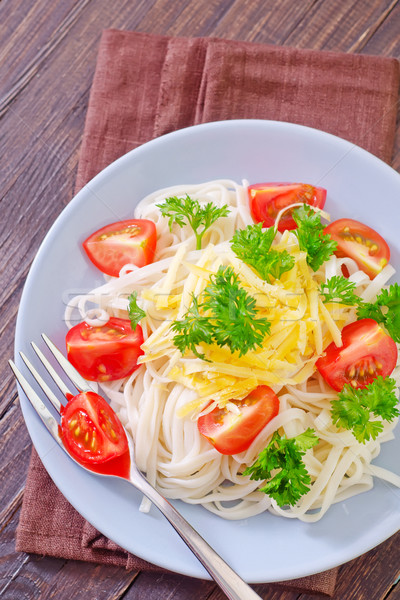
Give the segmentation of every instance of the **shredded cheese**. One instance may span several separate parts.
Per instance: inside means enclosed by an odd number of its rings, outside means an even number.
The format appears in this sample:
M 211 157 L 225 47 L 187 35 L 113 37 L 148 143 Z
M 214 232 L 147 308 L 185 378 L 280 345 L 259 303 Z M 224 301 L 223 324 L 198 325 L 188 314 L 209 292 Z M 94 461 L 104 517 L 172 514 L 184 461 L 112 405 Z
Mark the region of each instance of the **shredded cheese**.
M 308 266 L 305 253 L 300 251 L 296 237 L 286 230 L 277 240 L 274 246 L 278 249 L 288 249 L 295 260 L 294 267 L 272 283 L 262 280 L 255 270 L 238 259 L 229 247 L 221 245 L 221 248 L 210 245 L 203 251 L 198 253 L 198 261 L 192 262 L 186 255 L 185 247 L 181 247 L 170 266 L 162 288 L 143 291 L 142 296 L 158 314 L 159 325 L 153 331 L 143 345 L 144 355 L 139 359 L 140 363 L 163 359 L 170 362 L 165 371 L 168 378 L 194 390 L 198 398 L 182 409 L 180 413 L 199 412 L 212 400 L 222 407 L 232 401 L 242 399 L 258 385 L 295 385 L 306 381 L 315 370 L 315 362 L 329 343 L 333 340 L 338 346 L 342 345 L 340 328 L 346 321 L 349 307 L 331 303 L 324 304 L 319 296 L 317 275 Z M 208 360 L 203 360 L 188 352 L 182 357 L 173 344 L 174 333 L 169 326 L 173 321 L 182 318 L 191 304 L 193 294 L 199 295 L 209 283 L 211 275 L 216 272 L 221 264 L 231 265 L 239 276 L 241 285 L 255 298 L 260 318 L 266 318 L 271 322 L 270 335 L 266 335 L 262 345 L 240 357 L 238 352 L 233 353 L 226 347 L 199 345 L 199 350 Z M 183 266 L 188 274 L 182 281 L 178 281 L 178 272 Z M 153 313 L 153 321 L 158 322 Z

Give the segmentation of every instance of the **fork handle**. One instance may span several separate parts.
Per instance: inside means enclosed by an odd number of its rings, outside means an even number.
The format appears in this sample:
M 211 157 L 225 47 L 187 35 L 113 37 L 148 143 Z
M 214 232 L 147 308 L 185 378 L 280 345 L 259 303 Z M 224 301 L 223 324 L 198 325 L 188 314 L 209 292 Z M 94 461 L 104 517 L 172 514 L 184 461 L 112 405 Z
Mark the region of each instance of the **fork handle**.
M 230 600 L 261 600 L 260 596 L 232 569 L 184 518 L 173 506 L 170 502 L 163 497 L 148 481 L 139 471 L 140 477 L 132 484 L 139 490 L 160 510 L 190 549 Z

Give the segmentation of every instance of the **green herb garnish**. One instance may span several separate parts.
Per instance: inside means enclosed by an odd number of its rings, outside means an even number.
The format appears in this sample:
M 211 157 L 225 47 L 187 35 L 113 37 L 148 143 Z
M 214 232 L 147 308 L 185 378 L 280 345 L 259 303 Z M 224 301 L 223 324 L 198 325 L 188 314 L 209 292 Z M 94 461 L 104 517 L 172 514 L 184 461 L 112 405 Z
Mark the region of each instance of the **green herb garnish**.
M 317 271 L 323 263 L 329 259 L 336 249 L 337 243 L 332 239 L 330 235 L 323 232 L 325 228 L 322 224 L 320 215 L 309 206 L 304 204 L 304 205 L 293 210 L 293 218 L 297 225 L 297 229 L 293 230 L 298 239 L 300 249 L 307 253 L 307 262 L 313 271 Z
M 183 319 L 173 322 L 172 330 L 178 333 L 173 338 L 175 346 L 184 354 L 188 348 L 196 355 L 204 359 L 204 354 L 200 354 L 195 346 L 202 342 L 209 344 L 214 343 L 220 346 L 228 346 L 231 352 L 239 351 L 239 357 L 258 346 L 262 345 L 265 335 L 269 334 L 270 328 L 270 322 L 264 318 L 256 318 L 257 314 L 256 301 L 240 285 L 238 276 L 230 266 L 220 266 L 216 274 L 210 276 L 210 282 L 202 293 L 202 303 L 193 296 L 193 302 Z
M 157 205 L 164 217 L 168 217 L 168 224 L 171 231 L 173 222 L 182 227 L 186 224 L 190 225 L 196 237 L 196 249 L 201 250 L 202 238 L 207 229 L 220 217 L 225 217 L 229 214 L 230 210 L 226 205 L 220 208 L 210 202 L 203 206 L 196 200 L 187 195 L 184 199 L 176 196 L 167 198 L 163 203 Z
M 305 494 L 309 491 L 311 479 L 302 459 L 306 451 L 316 445 L 319 441 L 313 429 L 308 428 L 305 432 L 295 437 L 288 439 L 277 432 L 274 433 L 269 444 L 259 455 L 255 463 L 244 471 L 242 475 L 250 475 L 251 480 L 266 480 L 265 485 L 259 489 L 276 501 L 279 506 L 294 505 Z
M 400 343 L 400 285 L 396 283 L 389 286 L 389 289 L 383 289 L 376 299 L 375 303 L 361 303 L 358 309 L 357 315 L 358 319 L 369 318 L 373 319 L 377 322 L 384 325 L 389 334 L 395 342 Z
M 254 225 L 249 225 L 245 229 L 236 231 L 232 239 L 231 244 L 232 249 L 238 258 L 255 269 L 262 279 L 270 282 L 270 277 L 280 278 L 283 273 L 292 269 L 295 262 L 294 258 L 286 250 L 281 251 L 270 249 L 276 233 L 274 228 L 262 229 L 262 223 Z
M 355 292 L 356 287 L 355 283 L 351 282 L 343 276 L 340 275 L 331 277 L 327 282 L 320 285 L 320 292 L 324 297 L 324 303 L 329 302 L 335 302 L 353 306 L 358 306 L 361 301 L 360 297 Z
M 331 401 L 331 413 L 333 423 L 339 428 L 351 430 L 356 439 L 361 443 L 376 438 L 383 429 L 382 420 L 391 421 L 400 414 L 396 406 L 398 401 L 396 395 L 396 384 L 395 379 L 379 376 L 363 389 L 354 389 L 351 385 L 346 384 L 335 400 Z M 377 420 L 372 420 L 372 416 L 381 417 Z
M 135 330 L 138 324 L 146 315 L 145 311 L 140 308 L 137 303 L 137 293 L 135 290 L 128 298 L 129 305 L 128 306 L 128 312 L 131 323 L 132 330 Z

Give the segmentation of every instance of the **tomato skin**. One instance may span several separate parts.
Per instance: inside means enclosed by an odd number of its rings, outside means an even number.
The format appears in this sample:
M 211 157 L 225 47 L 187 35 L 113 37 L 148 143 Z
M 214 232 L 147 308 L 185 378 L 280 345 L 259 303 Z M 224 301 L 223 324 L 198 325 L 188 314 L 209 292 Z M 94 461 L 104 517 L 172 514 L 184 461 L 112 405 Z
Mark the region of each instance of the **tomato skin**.
M 201 434 L 208 439 L 221 454 L 232 455 L 245 451 L 260 432 L 270 420 L 279 413 L 279 399 L 269 386 L 261 385 L 256 388 L 244 399 L 237 403 L 241 414 L 235 415 L 226 409 L 221 409 L 217 407 L 207 414 L 198 418 L 198 428 Z
M 108 381 L 120 379 L 129 375 L 138 367 L 137 360 L 143 352 L 140 346 L 144 342 L 142 329 L 139 324 L 133 332 L 129 320 L 111 317 L 105 325 L 98 327 L 92 326 L 83 321 L 70 329 L 66 336 L 66 342 L 68 359 L 71 363 L 85 379 L 93 381 Z
M 251 214 L 255 222 L 263 222 L 263 227 L 270 227 L 274 225 L 278 213 L 284 208 L 292 204 L 301 202 L 323 209 L 326 199 L 326 189 L 302 183 L 261 183 L 249 185 L 248 191 Z M 287 211 L 283 215 L 278 224 L 278 231 L 282 231 L 295 229 L 297 226 L 291 215 L 291 211 Z
M 133 219 L 112 223 L 102 228 L 93 233 L 83 242 L 83 246 L 89 258 L 102 272 L 117 278 L 121 269 L 125 264 L 132 263 L 139 267 L 145 266 L 153 261 L 156 247 L 157 236 L 155 224 L 151 220 L 141 219 Z
M 326 348 L 324 356 L 318 359 L 316 366 L 323 377 L 330 386 L 337 391 L 341 391 L 345 384 L 349 384 L 358 389 L 364 388 L 380 375 L 385 378 L 391 374 L 396 365 L 398 353 L 396 344 L 377 322 L 372 319 L 367 318 L 352 323 L 344 327 L 342 331 L 343 346 L 337 347 L 333 342 Z
M 330 235 L 334 241 L 338 244 L 335 254 L 340 257 L 346 256 L 352 258 L 363 271 L 372 279 L 387 265 L 390 259 L 390 250 L 388 245 L 384 239 L 374 230 L 368 226 L 360 222 L 351 219 L 343 218 L 331 223 L 325 228 L 324 232 Z
M 68 451 L 77 461 L 91 469 L 100 472 L 107 472 L 124 476 L 129 476 L 127 457 L 129 457 L 129 448 L 126 433 L 120 421 L 108 403 L 100 396 L 94 392 L 81 392 L 68 401 L 67 405 L 61 410 L 61 435 L 63 443 Z

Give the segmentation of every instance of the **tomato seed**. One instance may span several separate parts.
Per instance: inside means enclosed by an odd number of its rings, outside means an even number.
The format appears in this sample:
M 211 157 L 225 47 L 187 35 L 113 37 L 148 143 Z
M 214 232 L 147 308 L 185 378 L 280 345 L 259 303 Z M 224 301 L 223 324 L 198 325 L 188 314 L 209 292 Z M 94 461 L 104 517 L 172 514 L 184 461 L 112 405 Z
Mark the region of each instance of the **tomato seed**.
M 382 370 L 383 366 L 382 363 L 378 362 L 371 358 L 371 359 L 362 360 L 348 368 L 346 374 L 349 379 L 352 386 L 357 388 L 357 382 L 364 381 L 369 377 L 367 376 L 373 377 L 376 373 L 378 371 Z

